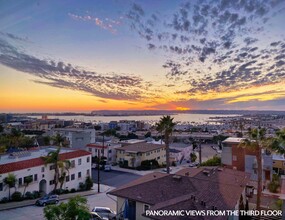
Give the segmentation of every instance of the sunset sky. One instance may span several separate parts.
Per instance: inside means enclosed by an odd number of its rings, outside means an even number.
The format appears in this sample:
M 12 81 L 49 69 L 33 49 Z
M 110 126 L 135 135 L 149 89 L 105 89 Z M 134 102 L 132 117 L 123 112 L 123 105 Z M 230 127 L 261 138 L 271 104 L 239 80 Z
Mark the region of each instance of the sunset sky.
M 111 110 L 132 109 L 176 109 L 180 110 L 193 109 L 254 110 L 285 110 L 285 0 L 218 0 L 206 1 L 140 0 L 133 1 L 123 0 L 71 0 L 67 1 L 59 0 L 44 1 L 40 0 L 11 0 L 9 1 L 0 1 L 0 112 L 63 112 L 67 111 L 86 112 L 103 109 Z

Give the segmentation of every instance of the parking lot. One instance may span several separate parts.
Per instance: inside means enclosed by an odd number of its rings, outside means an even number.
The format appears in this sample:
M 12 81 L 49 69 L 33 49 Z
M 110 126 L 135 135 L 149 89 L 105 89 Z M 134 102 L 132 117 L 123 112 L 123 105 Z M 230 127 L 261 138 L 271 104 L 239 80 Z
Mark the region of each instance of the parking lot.
M 136 174 L 113 170 L 108 172 L 101 170 L 99 175 L 100 179 L 100 183 L 106 185 L 114 187 L 118 187 L 130 182 L 142 176 Z M 92 176 L 94 184 L 94 187 L 92 188 L 95 188 L 98 180 L 98 170 L 94 169 L 92 169 Z

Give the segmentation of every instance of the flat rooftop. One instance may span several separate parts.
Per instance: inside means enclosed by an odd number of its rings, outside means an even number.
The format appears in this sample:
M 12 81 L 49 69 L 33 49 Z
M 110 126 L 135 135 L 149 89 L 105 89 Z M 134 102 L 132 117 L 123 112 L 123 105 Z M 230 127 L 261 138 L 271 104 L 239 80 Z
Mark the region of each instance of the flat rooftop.
M 43 156 L 47 156 L 48 153 L 54 151 L 56 151 L 57 147 L 53 146 L 49 146 L 51 147 L 39 148 L 39 150 L 23 151 L 0 155 L 0 165 L 16 162 L 24 161 L 33 159 L 38 158 Z M 73 149 L 61 148 L 60 154 L 76 151 Z

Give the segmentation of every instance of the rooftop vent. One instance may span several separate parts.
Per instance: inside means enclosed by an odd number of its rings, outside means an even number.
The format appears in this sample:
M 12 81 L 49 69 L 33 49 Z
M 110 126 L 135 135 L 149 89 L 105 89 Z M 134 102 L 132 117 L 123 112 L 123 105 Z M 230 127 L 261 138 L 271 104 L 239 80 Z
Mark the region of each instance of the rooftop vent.
M 209 176 L 211 171 L 210 169 L 204 169 L 203 172 L 205 175 Z
M 31 152 L 27 151 L 20 151 L 18 152 L 14 152 L 9 155 L 9 159 L 13 159 L 18 158 L 31 156 Z
M 182 177 L 178 175 L 174 175 L 173 178 L 173 179 L 177 180 L 181 180 Z

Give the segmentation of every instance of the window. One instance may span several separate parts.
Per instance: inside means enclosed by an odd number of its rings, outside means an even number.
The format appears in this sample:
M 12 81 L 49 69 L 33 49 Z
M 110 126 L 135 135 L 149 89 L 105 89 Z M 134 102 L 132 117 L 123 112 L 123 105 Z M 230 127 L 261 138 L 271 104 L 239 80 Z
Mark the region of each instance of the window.
M 78 159 L 78 165 L 81 165 L 82 161 L 81 159 Z
M 150 206 L 146 204 L 144 204 L 144 212 L 145 212 L 150 209 Z
M 81 178 L 81 172 L 78 172 L 78 178 Z
M 37 174 L 34 174 L 34 181 L 37 181 Z
M 21 185 L 23 184 L 22 179 L 23 178 L 19 178 L 18 180 L 18 184 Z
M 67 177 L 66 175 L 66 182 L 69 182 L 70 178 L 69 174 Z
M 49 183 L 49 185 L 53 185 L 54 184 L 54 180 L 51 180 Z
M 157 160 L 161 159 L 159 158 L 161 157 L 157 157 Z
M 71 163 L 70 167 L 73 168 L 75 167 L 75 160 L 72 160 Z
M 3 183 L 0 183 L 0 191 L 3 191 Z
M 71 180 L 74 180 L 75 178 L 75 174 L 72 174 L 71 176 Z
M 233 155 L 233 161 L 236 161 L 237 160 L 237 156 L 235 155 Z
M 112 153 L 112 150 L 111 149 L 107 152 Z
M 24 183 L 28 182 L 27 179 L 27 178 L 31 178 L 33 182 L 33 175 L 29 175 L 29 176 L 24 177 Z
M 51 165 L 50 167 L 50 171 L 51 170 L 55 169 L 55 165 Z
M 90 170 L 88 169 L 86 173 L 87 176 L 90 176 Z
M 92 148 L 89 148 L 89 152 L 92 152 Z
M 91 162 L 90 161 L 90 157 L 87 157 L 87 163 Z
M 42 167 L 41 170 L 41 172 L 45 172 L 45 167 Z

